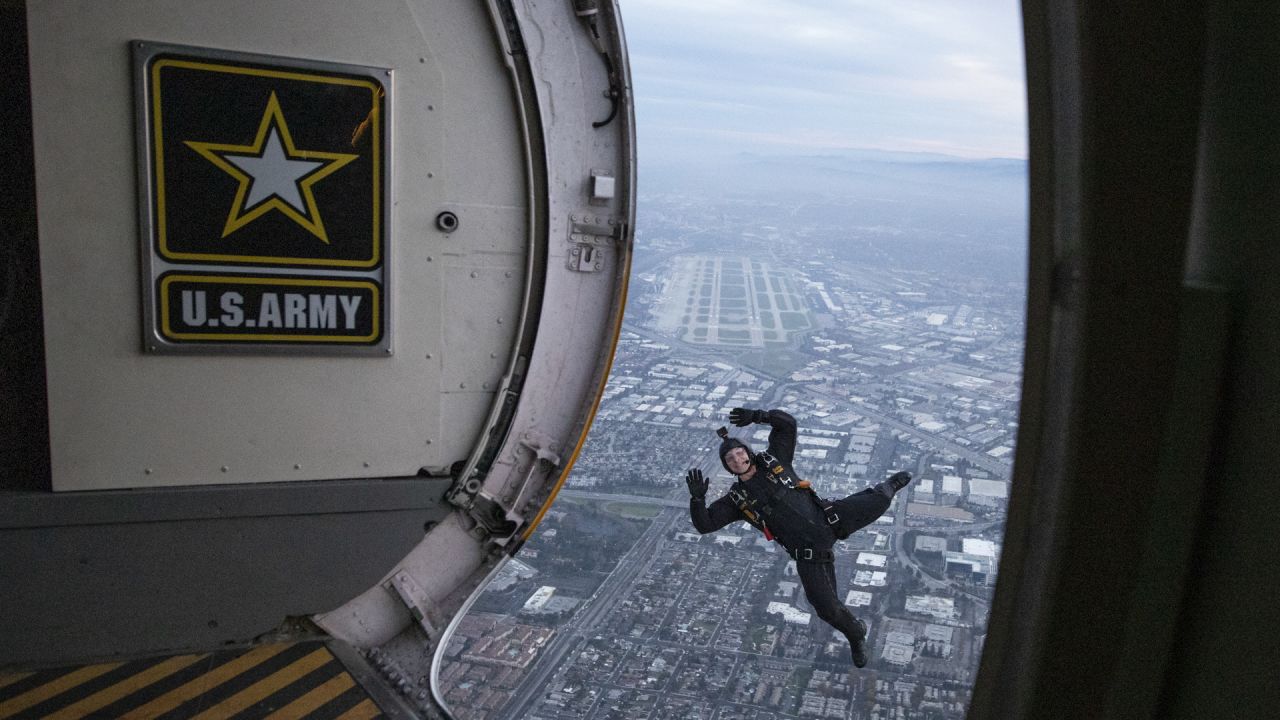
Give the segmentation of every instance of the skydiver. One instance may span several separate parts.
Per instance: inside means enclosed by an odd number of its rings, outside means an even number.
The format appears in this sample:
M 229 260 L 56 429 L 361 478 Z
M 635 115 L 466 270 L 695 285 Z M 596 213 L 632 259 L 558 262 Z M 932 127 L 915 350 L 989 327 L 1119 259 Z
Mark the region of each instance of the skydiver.
M 807 480 L 801 480 L 791 467 L 797 438 L 796 420 L 785 411 L 732 408 L 729 421 L 740 428 L 757 422 L 771 426 L 766 453 L 753 453 L 745 443 L 728 435 L 727 429 L 721 427 L 719 456 L 725 469 L 737 477 L 727 493 L 707 506 L 704 501 L 710 482 L 697 467 L 686 474 L 693 526 L 702 534 L 713 532 L 735 521 L 744 520 L 783 546 L 794 561 L 806 596 L 819 618 L 844 634 L 850 645 L 853 663 L 858 669 L 866 666 L 867 625 L 853 615 L 837 596 L 833 544 L 871 523 L 886 512 L 894 495 L 911 481 L 911 475 L 903 470 L 874 486 L 832 502 L 819 497 Z

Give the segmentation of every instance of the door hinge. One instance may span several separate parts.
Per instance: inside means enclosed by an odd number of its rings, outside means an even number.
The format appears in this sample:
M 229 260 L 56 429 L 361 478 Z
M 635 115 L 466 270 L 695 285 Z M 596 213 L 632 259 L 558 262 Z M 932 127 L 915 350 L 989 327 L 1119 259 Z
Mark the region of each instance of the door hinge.
M 578 222 L 578 216 L 571 216 L 571 226 L 569 238 L 571 245 L 568 256 L 567 265 L 570 270 L 581 272 L 597 272 L 605 268 L 608 250 L 622 237 L 622 227 L 612 218 L 585 216 Z

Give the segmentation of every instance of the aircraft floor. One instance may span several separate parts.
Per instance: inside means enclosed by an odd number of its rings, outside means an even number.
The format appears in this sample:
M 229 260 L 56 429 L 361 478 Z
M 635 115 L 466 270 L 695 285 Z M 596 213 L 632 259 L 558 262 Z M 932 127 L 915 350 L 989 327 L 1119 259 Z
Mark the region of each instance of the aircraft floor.
M 227 718 L 306 718 L 342 720 L 407 717 L 402 707 L 355 651 L 333 640 L 264 645 L 202 654 L 177 655 L 26 671 L 0 671 L 0 720 L 12 718 L 105 718 L 140 719 L 177 718 L 207 720 Z

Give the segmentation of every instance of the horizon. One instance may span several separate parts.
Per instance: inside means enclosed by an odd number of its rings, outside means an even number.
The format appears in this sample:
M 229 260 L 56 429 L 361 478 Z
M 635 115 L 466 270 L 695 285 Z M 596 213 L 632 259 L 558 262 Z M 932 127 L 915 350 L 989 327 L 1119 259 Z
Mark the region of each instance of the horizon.
M 707 157 L 805 158 L 836 158 L 841 159 L 880 160 L 936 158 L 942 160 L 968 163 L 994 161 L 1005 161 L 1025 164 L 1029 162 L 1029 158 L 1023 157 L 996 155 L 988 156 L 969 156 L 924 150 L 898 150 L 864 147 L 849 147 L 847 148 L 815 148 L 810 151 L 785 152 L 780 150 L 771 152 L 766 150 L 752 149 L 727 150 L 718 155 L 712 154 Z

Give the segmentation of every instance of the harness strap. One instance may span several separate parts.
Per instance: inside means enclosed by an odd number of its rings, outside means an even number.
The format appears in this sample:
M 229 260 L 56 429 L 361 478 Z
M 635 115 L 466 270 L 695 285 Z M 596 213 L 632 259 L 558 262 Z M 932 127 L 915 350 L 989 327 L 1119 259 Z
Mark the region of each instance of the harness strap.
M 786 472 L 784 465 L 765 450 L 757 455 L 761 465 L 765 468 L 770 478 L 782 485 L 789 487 L 804 487 L 804 481 L 797 482 L 795 478 L 791 477 L 791 474 Z
M 818 501 L 819 506 L 823 511 L 827 521 L 827 524 L 833 526 L 838 525 L 840 518 L 836 511 L 834 503 L 823 501 L 819 501 L 815 494 L 815 501 Z
M 820 498 L 807 480 L 796 480 L 791 477 L 791 473 L 787 473 L 782 463 L 766 451 L 759 454 L 759 457 L 771 476 L 779 480 L 781 484 L 808 492 L 811 498 L 822 511 L 828 525 L 835 526 L 839 524 L 840 518 L 833 503 L 824 500 Z
M 749 521 L 763 531 L 767 539 L 772 540 L 772 536 L 761 515 L 770 513 L 774 503 L 783 492 L 788 488 L 806 491 L 811 499 L 823 513 L 828 526 L 836 527 L 841 521 L 834 504 L 820 498 L 807 480 L 797 480 L 791 472 L 787 472 L 784 465 L 765 450 L 756 456 L 760 467 L 764 468 L 770 480 L 774 481 L 774 488 L 769 498 L 753 499 L 742 481 L 737 481 L 728 493 Z
M 751 499 L 743 486 L 740 487 L 739 483 L 735 483 L 727 493 L 751 524 L 761 530 L 768 541 L 773 541 L 773 537 L 763 518 L 753 508 L 755 504 Z
M 798 562 L 830 563 L 834 563 L 834 552 L 828 549 L 799 548 L 801 549 L 788 550 L 789 557 Z

